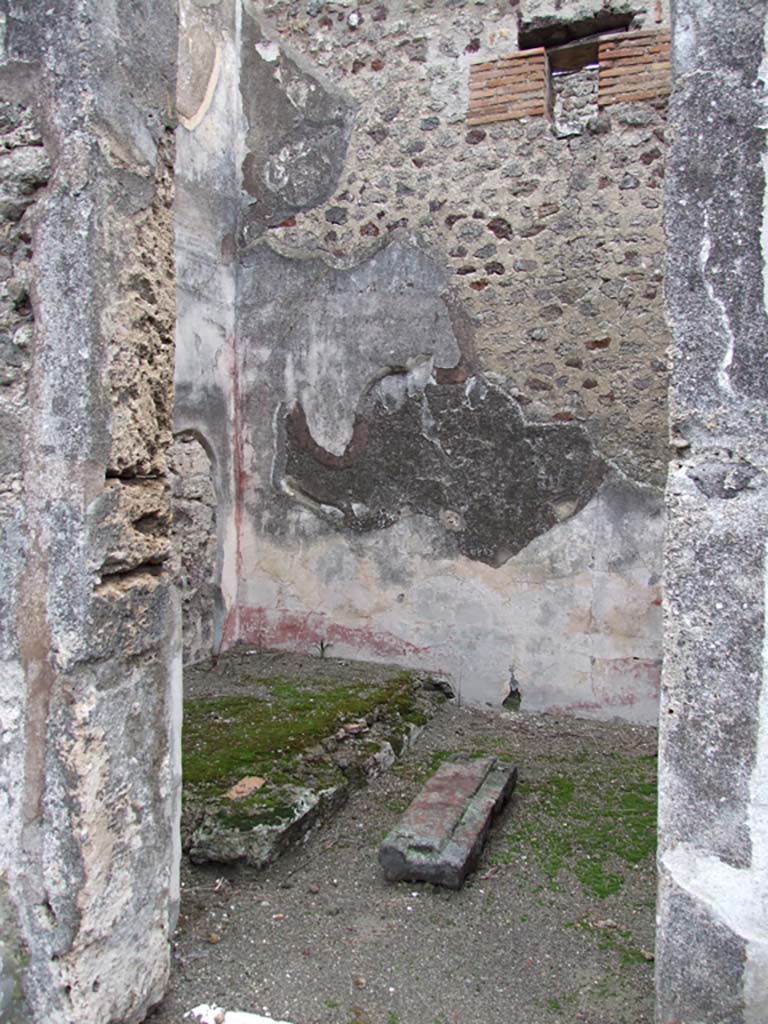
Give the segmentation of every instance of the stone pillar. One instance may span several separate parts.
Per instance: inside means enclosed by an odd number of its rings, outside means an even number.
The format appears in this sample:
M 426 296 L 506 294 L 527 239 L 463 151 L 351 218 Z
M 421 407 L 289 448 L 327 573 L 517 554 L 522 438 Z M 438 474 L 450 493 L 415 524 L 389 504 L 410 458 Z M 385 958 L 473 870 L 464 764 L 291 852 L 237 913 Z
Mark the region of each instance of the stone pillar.
M 766 0 L 678 0 L 674 6 L 674 91 L 671 114 L 672 142 L 667 182 L 667 304 L 673 335 L 672 438 L 680 453 L 670 470 L 667 493 L 665 664 L 661 713 L 660 780 L 660 883 L 657 963 L 658 1021 L 664 1024 L 755 1024 L 768 1020 L 768 673 L 766 669 L 766 541 L 768 537 L 768 355 L 766 217 Z
M 165 456 L 171 437 L 175 286 L 171 210 L 177 29 L 173 3 L 153 5 L 152 14 L 118 0 L 52 0 L 48 3 L 0 5 L 0 96 L 11 97 L 0 105 L 0 314 L 2 318 L 0 410 L 0 758 L 0 1020 L 65 1024 L 140 1020 L 164 992 L 178 890 L 180 639 L 177 604 L 168 567 L 170 508 Z

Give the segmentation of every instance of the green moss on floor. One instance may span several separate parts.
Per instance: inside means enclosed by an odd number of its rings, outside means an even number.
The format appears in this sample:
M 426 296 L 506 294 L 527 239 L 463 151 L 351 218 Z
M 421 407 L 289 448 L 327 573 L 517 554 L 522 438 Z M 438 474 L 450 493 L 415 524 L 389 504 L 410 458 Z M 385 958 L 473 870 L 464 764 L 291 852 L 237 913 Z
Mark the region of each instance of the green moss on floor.
M 183 789 L 182 842 L 192 856 L 205 859 L 252 857 L 255 864 L 274 854 L 262 846 L 257 831 L 266 828 L 282 835 L 296 834 L 343 799 L 349 787 L 365 780 L 367 763 L 388 739 L 399 754 L 411 723 L 426 721 L 424 692 L 408 673 L 400 673 L 386 683 L 340 682 L 329 679 L 254 678 L 253 692 L 248 695 L 202 697 L 185 701 L 182 749 Z M 225 796 L 232 786 L 249 775 L 263 778 L 262 786 L 245 797 L 233 801 Z M 352 722 L 366 722 L 366 729 L 361 734 L 352 729 L 342 739 L 335 737 L 341 727 Z
M 577 764 L 567 775 L 560 773 L 535 781 L 522 781 L 518 789 L 516 814 L 510 820 L 503 849 L 496 854 L 496 862 L 508 864 L 519 862 L 522 857 L 531 858 L 541 871 L 552 890 L 558 890 L 561 873 L 571 871 L 589 895 L 602 899 L 619 892 L 625 884 L 627 871 L 643 864 L 652 865 L 656 847 L 656 757 L 629 758 L 615 755 L 591 765 Z
M 282 678 L 259 680 L 259 687 L 268 689 L 269 697 L 236 696 L 187 700 L 184 709 L 183 756 L 184 787 L 201 796 L 219 796 L 245 775 L 261 775 L 274 784 L 295 781 L 296 758 L 331 735 L 345 722 L 362 719 L 382 708 L 397 712 L 404 718 L 417 715 L 410 676 L 404 673 L 385 686 L 341 685 L 324 681 L 292 682 Z

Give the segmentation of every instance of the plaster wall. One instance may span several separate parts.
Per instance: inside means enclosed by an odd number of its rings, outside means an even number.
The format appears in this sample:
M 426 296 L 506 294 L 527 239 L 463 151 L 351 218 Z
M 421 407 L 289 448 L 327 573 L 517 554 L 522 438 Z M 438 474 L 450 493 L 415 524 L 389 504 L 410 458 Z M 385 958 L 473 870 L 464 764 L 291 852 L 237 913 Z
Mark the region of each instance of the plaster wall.
M 182 586 L 187 603 L 196 603 L 200 640 L 187 648 L 186 659 L 195 660 L 220 649 L 225 619 L 235 613 L 240 566 L 239 543 L 239 499 L 241 450 L 238 366 L 236 353 L 235 322 L 237 275 L 237 235 L 239 224 L 239 164 L 242 148 L 239 99 L 239 4 L 232 0 L 213 5 L 186 0 L 180 4 L 178 96 L 179 124 L 176 134 L 176 196 L 174 214 L 177 267 L 177 354 L 175 377 L 174 433 L 199 440 L 210 458 L 216 510 L 209 524 L 217 553 L 213 575 L 187 577 Z M 182 560 L 192 564 L 211 539 L 180 532 Z M 175 477 L 178 492 L 188 490 L 199 469 L 186 463 Z
M 667 195 L 668 260 L 666 285 L 673 340 L 672 429 L 680 455 L 671 465 L 667 493 L 668 526 L 665 547 L 665 655 L 661 711 L 657 1019 L 663 1024 L 678 1022 L 753 1024 L 768 1019 L 768 746 L 768 676 L 766 662 L 766 505 L 768 361 L 765 102 L 768 4 L 756 0 L 737 5 L 680 1 L 675 4 L 673 135 Z
M 139 1021 L 165 989 L 178 893 L 180 658 L 179 618 L 168 566 L 170 514 L 165 455 L 170 440 L 175 302 L 171 220 L 173 139 L 167 123 L 175 88 L 176 22 L 170 7 L 150 24 L 122 2 L 54 2 L 45 6 L 5 4 L 2 14 L 0 156 L 3 387 L 0 443 L 3 593 L 0 686 L 0 1020 L 75 1024 L 95 1020 Z
M 647 104 L 599 113 L 587 72 L 560 84 L 556 123 L 535 119 L 467 131 L 465 120 L 469 62 L 515 50 L 518 15 L 466 5 L 396 3 L 353 10 L 334 4 L 244 6 L 241 81 L 244 141 L 237 319 L 243 474 L 238 613 L 229 617 L 225 638 L 316 651 L 330 643 L 334 654 L 416 664 L 448 676 L 464 700 L 498 705 L 515 690 L 528 708 L 565 708 L 581 714 L 655 721 L 660 665 L 660 551 L 667 337 L 660 304 L 664 110 Z M 664 24 L 655 7 L 638 18 L 637 26 Z M 528 22 L 544 23 L 551 12 L 530 8 Z

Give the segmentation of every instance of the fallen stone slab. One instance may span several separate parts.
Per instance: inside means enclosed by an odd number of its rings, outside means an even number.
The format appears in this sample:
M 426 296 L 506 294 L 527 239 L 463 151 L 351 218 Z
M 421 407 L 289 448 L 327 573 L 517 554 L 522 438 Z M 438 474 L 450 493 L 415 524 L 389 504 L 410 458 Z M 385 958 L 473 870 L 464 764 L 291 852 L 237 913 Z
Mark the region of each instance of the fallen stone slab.
M 433 775 L 406 811 L 398 825 L 387 835 L 379 850 L 379 861 L 388 880 L 426 881 L 457 889 L 476 865 L 493 819 L 503 806 L 517 783 L 517 769 L 492 757 L 446 763 Z

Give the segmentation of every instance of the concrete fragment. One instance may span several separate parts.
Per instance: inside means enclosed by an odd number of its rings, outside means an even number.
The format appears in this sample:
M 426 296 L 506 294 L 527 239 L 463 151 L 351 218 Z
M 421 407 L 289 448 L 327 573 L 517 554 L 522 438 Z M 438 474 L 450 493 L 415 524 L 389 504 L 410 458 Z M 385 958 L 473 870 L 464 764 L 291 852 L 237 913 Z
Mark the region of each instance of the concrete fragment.
M 395 881 L 402 880 L 427 881 L 459 889 L 467 875 L 476 865 L 493 818 L 503 806 L 517 783 L 517 769 L 491 757 L 467 762 L 454 762 L 443 765 L 432 777 L 405 813 L 398 826 L 389 833 L 379 850 L 379 860 L 388 879 Z

